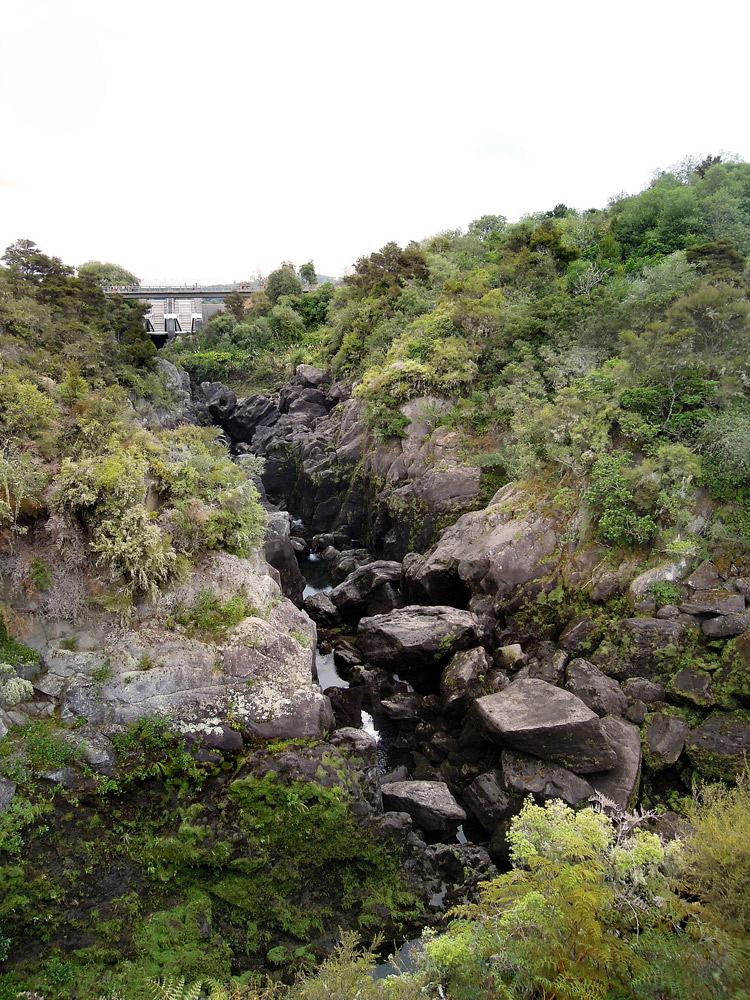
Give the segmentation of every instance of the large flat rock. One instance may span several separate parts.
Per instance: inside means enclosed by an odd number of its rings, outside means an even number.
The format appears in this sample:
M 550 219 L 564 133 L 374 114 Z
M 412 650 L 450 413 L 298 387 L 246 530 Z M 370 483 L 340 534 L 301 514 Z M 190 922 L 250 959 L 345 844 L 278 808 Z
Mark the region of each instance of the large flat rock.
M 488 740 L 545 759 L 552 760 L 577 773 L 587 773 L 611 769 L 617 764 L 617 756 L 606 737 L 599 717 L 572 693 L 538 679 L 519 679 L 510 684 L 504 691 L 477 699 L 472 708 L 474 720 L 481 735 Z
M 415 605 L 392 611 L 388 614 L 364 618 L 360 621 L 357 634 L 358 644 L 367 661 L 375 665 L 397 670 L 406 670 L 433 665 L 437 672 L 457 651 L 476 645 L 480 634 L 479 621 L 474 614 L 446 606 L 427 607 Z
M 453 835 L 466 819 L 466 814 L 455 799 L 444 782 L 432 781 L 402 781 L 389 783 L 383 786 L 382 791 L 384 810 L 409 813 L 416 825 L 426 830 L 444 835 Z

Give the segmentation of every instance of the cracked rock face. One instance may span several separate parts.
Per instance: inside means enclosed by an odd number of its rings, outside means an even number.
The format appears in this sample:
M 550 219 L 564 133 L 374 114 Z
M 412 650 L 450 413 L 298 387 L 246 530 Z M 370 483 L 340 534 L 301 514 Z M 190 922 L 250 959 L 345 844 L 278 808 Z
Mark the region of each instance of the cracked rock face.
M 607 739 L 600 718 L 572 693 L 538 679 L 519 679 L 510 684 L 504 691 L 477 699 L 472 710 L 474 721 L 481 735 L 488 741 L 505 745 L 540 758 L 554 761 L 579 774 L 609 770 L 617 764 L 617 755 Z
M 258 564 L 223 553 L 211 553 L 202 558 L 186 584 L 167 593 L 155 613 L 128 628 L 114 630 L 103 621 L 90 623 L 83 650 L 61 649 L 52 639 L 40 648 L 47 670 L 36 683 L 38 690 L 60 701 L 62 720 L 84 717 L 94 726 L 129 723 L 145 716 L 165 716 L 183 733 L 218 737 L 228 724 L 250 736 L 287 737 L 317 736 L 334 722 L 329 702 L 313 684 L 315 629 L 309 618 L 281 596 L 275 581 L 259 572 Z M 198 592 L 207 587 L 222 601 L 243 592 L 251 614 L 216 639 L 175 624 L 176 609 L 190 607 Z

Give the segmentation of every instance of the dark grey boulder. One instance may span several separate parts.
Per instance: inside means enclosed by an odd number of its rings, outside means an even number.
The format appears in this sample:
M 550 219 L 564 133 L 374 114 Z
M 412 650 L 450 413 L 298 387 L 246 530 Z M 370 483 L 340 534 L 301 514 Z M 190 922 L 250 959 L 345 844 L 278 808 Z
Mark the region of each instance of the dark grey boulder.
M 359 567 L 352 571 L 341 584 L 335 587 L 328 595 L 343 617 L 355 617 L 363 612 L 378 590 L 385 584 L 399 584 L 401 576 L 401 562 L 378 560 Z
M 584 659 L 578 658 L 569 663 L 567 667 L 567 678 L 565 687 L 579 698 L 600 717 L 608 715 L 622 715 L 627 708 L 628 699 L 616 681 L 602 673 L 597 667 Z
M 271 511 L 268 515 L 268 524 L 264 544 L 264 554 L 267 561 L 278 572 L 283 593 L 297 606 L 301 605 L 305 584 L 305 580 L 300 570 L 295 550 L 291 542 L 291 516 L 285 511 Z
M 651 679 L 668 676 L 672 673 L 675 659 L 685 647 L 690 630 L 686 622 L 644 618 L 631 618 L 616 623 L 611 626 L 606 637 L 589 659 L 606 674 L 618 680 L 623 680 L 630 677 L 647 677 Z
M 337 609 L 330 600 L 327 593 L 321 591 L 305 598 L 302 603 L 303 610 L 317 623 L 330 628 L 335 627 L 341 624 L 341 620 Z
M 750 610 L 742 613 L 730 614 L 715 618 L 708 619 L 702 622 L 701 627 L 704 634 L 713 638 L 719 638 L 730 637 L 742 634 L 746 629 L 750 628 Z
M 721 779 L 736 778 L 746 765 L 746 761 L 750 754 L 750 722 L 730 713 L 722 713 L 711 717 L 698 727 L 690 730 L 686 739 L 686 752 L 693 766 L 707 777 Z
M 458 651 L 476 644 L 480 633 L 479 621 L 475 615 L 446 606 L 427 607 L 415 605 L 396 610 L 391 613 L 362 619 L 359 624 L 357 634 L 358 643 L 367 662 L 399 671 L 407 671 L 422 667 L 430 667 L 439 670 L 448 659 Z
M 684 748 L 689 725 L 685 720 L 677 716 L 656 712 L 647 716 L 645 730 L 646 764 L 654 771 L 674 764 L 678 759 Z
M 558 798 L 573 806 L 587 800 L 593 793 L 592 785 L 586 780 L 559 765 L 505 748 L 502 753 L 502 773 L 505 787 L 509 793 L 522 796 L 530 793 L 538 800 Z
M 243 400 L 219 421 L 225 428 L 235 443 L 250 443 L 260 426 L 269 427 L 275 424 L 279 419 L 280 414 L 276 402 L 270 397 L 258 394 Z
M 708 673 L 691 666 L 687 666 L 682 669 L 672 678 L 667 687 L 667 691 L 678 701 L 706 708 L 711 707 L 715 704 L 715 698 L 712 690 L 711 677 Z
M 352 727 L 343 727 L 334 731 L 328 740 L 331 744 L 349 749 L 360 756 L 374 759 L 377 747 L 377 740 L 372 734 L 360 729 Z
M 665 688 L 663 684 L 644 678 L 627 678 L 622 685 L 622 689 L 630 701 L 641 701 L 649 706 L 664 700 L 665 696 Z
M 741 594 L 717 588 L 717 589 L 695 591 L 691 597 L 680 604 L 680 610 L 685 613 L 692 614 L 715 614 L 724 615 L 745 612 L 745 599 Z
M 569 622 L 561 634 L 558 641 L 559 647 L 573 654 L 581 654 L 593 651 L 597 644 L 600 633 L 600 627 L 586 614 L 578 616 Z
M 518 811 L 520 807 L 520 801 L 508 793 L 504 784 L 502 775 L 497 769 L 478 775 L 465 790 L 463 796 L 467 806 L 486 831 L 491 834 L 501 822 Z
M 342 728 L 348 727 L 357 728 L 361 725 L 361 717 L 364 692 L 364 688 L 360 687 L 329 687 L 324 690 L 324 694 L 329 698 L 334 716 L 336 728 Z
M 504 691 L 477 699 L 471 711 L 480 734 L 486 739 L 546 759 L 553 760 L 579 774 L 611 769 L 617 762 L 617 758 L 604 733 L 600 718 L 572 693 L 537 679 L 518 679 L 511 683 Z
M 405 781 L 389 783 L 382 788 L 383 805 L 385 810 L 406 812 L 411 816 L 415 824 L 425 830 L 447 836 L 455 834 L 459 825 L 467 819 L 466 815 L 443 781 Z
M 64 741 L 74 749 L 79 760 L 96 772 L 109 777 L 113 777 L 117 769 L 117 757 L 112 742 L 102 733 L 92 726 L 86 725 L 65 735 Z
M 490 670 L 490 663 L 483 647 L 474 648 L 456 653 L 441 675 L 440 686 L 443 710 L 447 716 L 460 715 L 465 711 L 472 699 L 480 694 L 483 681 Z
M 602 720 L 602 728 L 617 757 L 616 767 L 605 773 L 592 775 L 590 779 L 595 791 L 612 800 L 621 811 L 629 811 L 634 807 L 637 798 L 641 772 L 642 753 L 639 727 L 620 718 L 610 716 Z
M 713 563 L 709 561 L 704 561 L 684 582 L 688 586 L 697 591 L 711 590 L 722 586 L 722 581 Z

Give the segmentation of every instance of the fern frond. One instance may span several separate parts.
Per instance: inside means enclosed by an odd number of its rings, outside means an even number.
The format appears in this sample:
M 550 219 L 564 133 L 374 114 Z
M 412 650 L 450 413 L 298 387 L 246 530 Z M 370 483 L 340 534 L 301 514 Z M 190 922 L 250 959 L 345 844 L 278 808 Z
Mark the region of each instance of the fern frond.
M 174 978 L 166 975 L 162 980 L 149 980 L 153 1000 L 199 1000 L 202 992 L 203 981 L 199 980 L 187 985 L 184 977 Z

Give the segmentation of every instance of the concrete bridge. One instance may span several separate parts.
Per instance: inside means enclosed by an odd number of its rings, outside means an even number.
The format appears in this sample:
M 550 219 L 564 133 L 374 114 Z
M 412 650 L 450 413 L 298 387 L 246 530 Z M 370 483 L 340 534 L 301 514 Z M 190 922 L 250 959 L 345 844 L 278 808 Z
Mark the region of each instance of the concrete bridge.
M 219 300 L 223 301 L 227 294 L 234 292 L 247 296 L 263 287 L 256 282 L 242 282 L 233 284 L 149 286 L 140 285 L 120 286 L 105 286 L 103 290 L 107 295 L 118 295 L 124 298 L 148 301 L 163 299 L 195 298 L 200 299 Z

